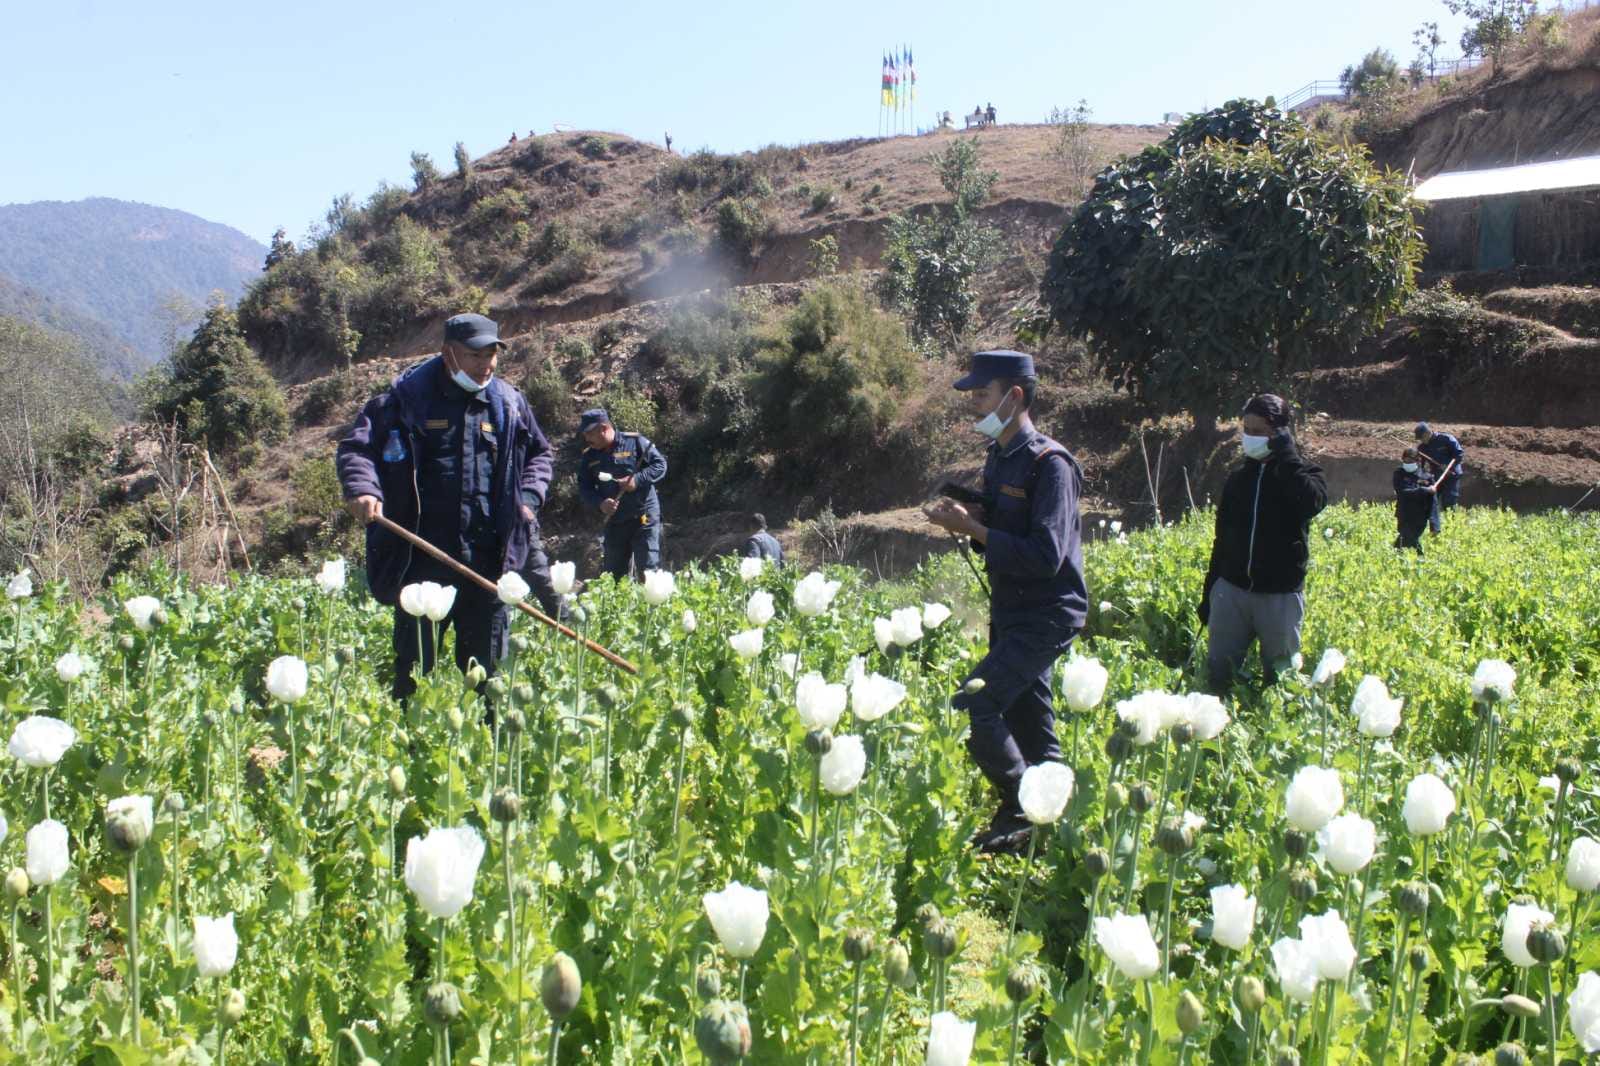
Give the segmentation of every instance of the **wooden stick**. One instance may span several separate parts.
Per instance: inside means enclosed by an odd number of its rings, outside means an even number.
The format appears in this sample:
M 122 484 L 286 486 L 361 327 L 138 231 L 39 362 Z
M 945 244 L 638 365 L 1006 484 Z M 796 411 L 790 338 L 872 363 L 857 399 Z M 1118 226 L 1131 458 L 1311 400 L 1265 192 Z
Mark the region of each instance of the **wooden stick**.
M 1448 476 L 1451 469 L 1455 464 L 1456 460 L 1452 459 L 1444 467 L 1440 474 L 1439 478 L 1434 482 L 1433 486 L 1436 490 Z
M 487 591 L 499 593 L 496 584 L 451 557 L 435 546 L 379 513 L 373 520 L 382 526 Z M 606 648 L 586 638 L 525 602 L 519 602 L 515 606 L 525 613 L 569 638 L 579 642 L 588 650 L 598 655 L 626 673 L 637 675 L 638 667 Z

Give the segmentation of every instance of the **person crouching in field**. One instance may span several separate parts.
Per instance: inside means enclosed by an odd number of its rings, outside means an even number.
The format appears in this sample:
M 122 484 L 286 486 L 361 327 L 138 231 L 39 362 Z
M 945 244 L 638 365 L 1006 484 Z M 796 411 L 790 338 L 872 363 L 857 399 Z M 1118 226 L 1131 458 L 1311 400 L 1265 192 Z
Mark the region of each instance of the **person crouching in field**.
M 1304 607 L 1303 587 L 1309 558 L 1309 522 L 1326 506 L 1326 486 L 1321 468 L 1299 455 L 1291 430 L 1288 404 L 1279 396 L 1263 393 L 1252 398 L 1243 408 L 1242 435 L 1243 464 L 1227 477 L 1217 509 L 1212 553 L 1198 612 L 1201 624 L 1210 626 L 1208 674 L 1212 690 L 1220 693 L 1229 687 L 1253 642 L 1259 642 L 1265 682 L 1272 685 L 1280 666 L 1298 654 Z
M 1421 470 L 1417 448 L 1405 448 L 1401 464 L 1393 473 L 1393 486 L 1396 498 L 1397 538 L 1396 549 L 1411 548 L 1422 554 L 1421 536 L 1429 525 L 1435 506 L 1436 486 L 1426 473 Z

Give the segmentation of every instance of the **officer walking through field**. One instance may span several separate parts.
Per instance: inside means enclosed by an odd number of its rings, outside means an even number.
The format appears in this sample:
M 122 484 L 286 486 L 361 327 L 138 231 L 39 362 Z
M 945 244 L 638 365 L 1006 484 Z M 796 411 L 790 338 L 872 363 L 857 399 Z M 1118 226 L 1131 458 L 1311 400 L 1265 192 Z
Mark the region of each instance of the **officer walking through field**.
M 1393 473 L 1393 486 L 1396 497 L 1397 538 L 1395 548 L 1413 548 L 1418 554 L 1422 553 L 1421 538 L 1429 523 L 1436 497 L 1436 489 L 1433 479 L 1421 469 L 1420 456 L 1416 448 L 1408 448 L 1403 451 L 1401 464 Z
M 781 567 L 783 563 L 783 551 L 780 543 L 768 530 L 765 515 L 759 512 L 750 514 L 748 527 L 750 534 L 740 551 L 741 558 L 759 558 L 771 561 L 775 567 Z
M 1219 693 L 1229 688 L 1252 643 L 1258 643 L 1265 682 L 1274 684 L 1278 669 L 1298 655 L 1305 604 L 1303 589 L 1309 558 L 1309 523 L 1326 506 L 1326 485 L 1321 468 L 1299 455 L 1290 427 L 1288 403 L 1274 394 L 1259 394 L 1245 405 L 1241 422 L 1244 463 L 1230 473 L 1219 496 L 1211 555 L 1198 612 L 1200 623 L 1210 627 L 1208 674 L 1212 690 Z
M 1436 479 L 1444 475 L 1435 494 L 1429 525 L 1433 534 L 1437 535 L 1441 532 L 1443 511 L 1453 509 L 1459 501 L 1461 479 L 1463 474 L 1464 450 L 1458 439 L 1449 433 L 1434 431 L 1427 422 L 1419 422 L 1414 430 L 1421 462 Z
M 982 417 L 973 428 L 991 439 L 983 472 L 982 504 L 970 507 L 942 498 L 927 511 L 930 522 L 971 541 L 985 555 L 991 606 L 989 650 L 951 702 L 970 716 L 969 753 L 997 792 L 1000 804 L 988 825 L 972 841 L 982 852 L 1016 852 L 1026 846 L 1029 828 L 1018 799 L 1019 782 L 1028 766 L 1061 759 L 1053 716 L 1051 672 L 1084 624 L 1087 606 L 1078 505 L 1082 487 L 1082 471 L 1067 449 L 1035 429 L 1029 413 L 1037 384 L 1032 356 L 1012 351 L 990 351 L 973 354 L 969 371 L 953 387 L 968 392 L 971 412 Z
M 389 389 L 368 402 L 337 450 L 337 466 L 348 511 L 366 525 L 367 581 L 378 602 L 395 605 L 393 639 L 395 655 L 394 695 L 403 699 L 415 689 L 411 668 L 420 660 L 424 673 L 432 669 L 435 656 L 433 627 L 419 626 L 397 606 L 401 587 L 429 580 L 457 588 L 454 605 L 443 626 L 455 628 L 455 658 L 463 672 L 474 659 L 491 675 L 507 647 L 508 612 L 494 592 L 483 590 L 373 521 L 380 514 L 413 532 L 491 581 L 525 566 L 553 468 L 552 451 L 524 395 L 493 375 L 502 343 L 495 322 L 481 315 L 465 314 L 447 319 L 441 352 L 403 372 Z
M 603 535 L 603 571 L 619 579 L 627 577 L 631 562 L 640 580 L 646 570 L 659 569 L 661 548 L 660 505 L 655 486 L 666 476 L 667 460 L 651 441 L 639 433 L 616 430 L 605 410 L 597 408 L 583 412 L 578 430 L 586 445 L 579 459 L 578 484 L 581 502 L 598 509 L 607 519 Z

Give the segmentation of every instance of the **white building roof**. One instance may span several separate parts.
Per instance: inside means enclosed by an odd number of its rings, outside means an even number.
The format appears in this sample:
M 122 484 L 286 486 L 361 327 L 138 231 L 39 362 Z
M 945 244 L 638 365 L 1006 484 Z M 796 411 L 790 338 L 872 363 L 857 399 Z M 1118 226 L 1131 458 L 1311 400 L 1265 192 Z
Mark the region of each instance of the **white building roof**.
M 1600 155 L 1487 169 L 1441 173 L 1421 182 L 1413 192 L 1417 199 L 1427 201 L 1473 198 L 1531 192 L 1600 186 Z

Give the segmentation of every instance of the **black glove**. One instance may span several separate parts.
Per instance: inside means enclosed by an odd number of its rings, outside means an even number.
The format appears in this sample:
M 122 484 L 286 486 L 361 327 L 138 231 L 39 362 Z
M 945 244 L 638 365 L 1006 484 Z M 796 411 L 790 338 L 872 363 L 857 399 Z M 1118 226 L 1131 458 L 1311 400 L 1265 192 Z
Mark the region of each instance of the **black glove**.
M 1293 437 L 1289 430 L 1285 428 L 1279 430 L 1270 436 L 1268 443 L 1269 452 L 1273 454 L 1279 454 L 1293 449 Z

